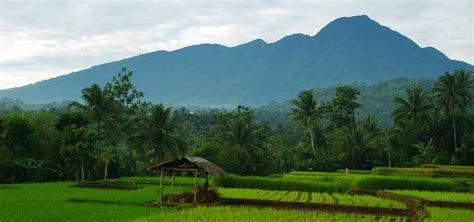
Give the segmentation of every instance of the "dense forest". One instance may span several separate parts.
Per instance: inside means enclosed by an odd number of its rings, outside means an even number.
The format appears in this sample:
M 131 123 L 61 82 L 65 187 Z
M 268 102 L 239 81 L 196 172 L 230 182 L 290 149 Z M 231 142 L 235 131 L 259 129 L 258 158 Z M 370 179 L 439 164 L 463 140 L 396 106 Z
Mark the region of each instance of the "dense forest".
M 232 109 L 171 107 L 161 104 L 152 104 L 144 100 L 144 94 L 132 84 L 133 72 L 124 68 L 103 87 L 94 84 L 82 90 L 82 101 L 48 105 L 39 110 L 18 101 L 4 99 L 0 105 L 0 182 L 46 181 L 61 180 L 88 180 L 112 178 L 128 175 L 140 175 L 151 174 L 146 169 L 151 165 L 183 155 L 200 156 L 215 162 L 229 172 L 244 175 L 264 175 L 295 170 L 314 171 L 332 171 L 343 168 L 358 169 L 369 169 L 375 166 L 414 166 L 428 163 L 474 165 L 474 116 L 472 109 L 474 82 L 472 74 L 463 70 L 443 74 L 437 81 L 425 81 L 420 84 L 404 84 L 406 91 L 405 95 L 390 94 L 395 90 L 382 84 L 379 89 L 366 86 L 342 85 L 335 87 L 302 91 L 291 100 L 282 104 L 274 103 L 264 107 L 254 108 L 239 106 Z M 374 105 L 369 102 L 381 100 L 388 95 L 392 95 L 390 104 Z

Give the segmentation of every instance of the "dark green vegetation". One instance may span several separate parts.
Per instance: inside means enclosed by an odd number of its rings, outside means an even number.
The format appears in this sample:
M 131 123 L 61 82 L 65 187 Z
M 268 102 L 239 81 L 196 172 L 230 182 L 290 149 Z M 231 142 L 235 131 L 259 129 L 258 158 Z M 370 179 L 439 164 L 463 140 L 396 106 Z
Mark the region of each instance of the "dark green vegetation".
M 28 103 L 43 103 L 55 101 L 78 100 L 81 96 L 80 90 L 96 82 L 103 87 L 121 67 L 128 67 L 137 73 L 134 83 L 144 92 L 148 101 L 177 105 L 218 106 L 232 107 L 240 104 L 247 105 L 262 105 L 272 101 L 283 101 L 291 98 L 300 91 L 308 88 L 351 83 L 366 83 L 370 84 L 402 77 L 417 78 L 435 78 L 445 71 L 460 69 L 474 70 L 472 65 L 463 62 L 452 60 L 436 49 L 431 47 L 422 48 L 403 35 L 377 23 L 366 16 L 355 16 L 336 19 L 313 36 L 298 34 L 287 36 L 273 43 L 267 43 L 261 40 L 256 40 L 234 47 L 211 44 L 204 44 L 187 47 L 174 51 L 157 51 L 110 63 L 99 65 L 63 76 L 22 87 L 0 91 L 0 98 L 18 98 Z
M 144 100 L 144 94 L 132 84 L 133 72 L 124 68 L 103 88 L 96 84 L 82 90 L 82 101 L 72 103 L 66 107 L 37 111 L 22 111 L 18 109 L 1 110 L 0 117 L 0 181 L 7 183 L 34 181 L 74 180 L 78 181 L 114 178 L 125 176 L 149 175 L 148 166 L 183 155 L 201 156 L 215 162 L 229 172 L 241 175 L 265 175 L 294 171 L 334 171 L 338 169 L 367 170 L 382 166 L 408 167 L 431 164 L 474 165 L 474 116 L 470 109 L 472 104 L 474 83 L 471 74 L 461 70 L 443 75 L 431 87 L 416 85 L 408 87 L 406 94 L 393 99 L 395 108 L 391 113 L 395 126 L 383 129 L 375 118 L 359 114 L 361 93 L 357 88 L 347 85 L 337 86 L 333 96 L 322 101 L 316 92 L 310 90 L 304 91 L 291 100 L 286 111 L 276 112 L 239 106 L 234 110 L 170 108 L 163 105 L 152 105 Z M 415 174 L 429 176 L 472 177 L 472 170 L 468 167 L 425 165 L 419 169 L 390 168 L 376 168 L 371 172 L 379 174 Z M 320 192 L 338 192 L 354 185 L 328 182 L 318 184 Z M 232 183 L 255 183 L 258 189 L 261 180 L 270 187 L 280 187 L 279 182 L 272 184 L 272 179 L 257 179 L 248 181 L 236 180 Z M 378 184 L 391 182 L 374 179 L 359 183 L 376 188 Z M 420 185 L 413 185 L 417 190 L 426 184 L 427 190 L 432 190 L 427 179 L 420 179 Z M 312 190 L 313 184 L 298 184 L 301 190 Z M 446 186 L 446 190 L 452 190 L 453 183 L 440 184 L 432 186 Z M 411 186 L 394 185 L 393 189 L 407 189 Z M 279 116 L 272 121 L 263 117 L 273 115 Z M 289 187 L 297 186 L 288 181 Z

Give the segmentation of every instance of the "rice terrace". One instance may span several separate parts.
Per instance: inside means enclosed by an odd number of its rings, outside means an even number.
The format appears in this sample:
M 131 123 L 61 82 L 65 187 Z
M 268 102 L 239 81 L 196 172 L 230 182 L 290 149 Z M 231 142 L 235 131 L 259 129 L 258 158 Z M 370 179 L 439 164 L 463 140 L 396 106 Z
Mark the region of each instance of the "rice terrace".
M 356 0 L 276 0 L 272 1 L 240 0 L 81 0 L 77 1 L 61 0 L 0 0 L 0 222 L 91 222 L 95 221 L 158 222 L 366 222 L 474 222 L 474 2 L 470 0 Z

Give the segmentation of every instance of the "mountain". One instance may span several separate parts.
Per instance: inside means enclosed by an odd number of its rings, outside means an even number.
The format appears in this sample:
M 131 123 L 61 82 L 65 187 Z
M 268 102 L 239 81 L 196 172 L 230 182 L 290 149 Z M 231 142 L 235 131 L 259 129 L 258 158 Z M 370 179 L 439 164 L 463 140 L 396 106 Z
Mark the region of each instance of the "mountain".
M 413 41 L 397 32 L 379 24 L 365 16 L 344 17 L 334 20 L 313 36 L 293 34 L 271 44 L 259 39 L 234 47 L 212 44 L 195 45 L 172 51 L 158 51 L 137 56 L 118 61 L 100 65 L 66 75 L 25 86 L 0 91 L 0 98 L 17 98 L 29 103 L 43 103 L 55 101 L 78 100 L 83 88 L 95 82 L 104 86 L 123 66 L 135 71 L 134 82 L 137 87 L 144 92 L 147 100 L 176 105 L 233 106 L 238 104 L 251 105 L 266 104 L 271 101 L 282 101 L 293 97 L 301 90 L 310 88 L 328 86 L 344 83 L 365 83 L 370 84 L 401 77 L 414 78 L 438 78 L 443 72 L 461 68 L 474 71 L 473 66 L 464 62 L 452 60 L 433 47 L 422 48 Z

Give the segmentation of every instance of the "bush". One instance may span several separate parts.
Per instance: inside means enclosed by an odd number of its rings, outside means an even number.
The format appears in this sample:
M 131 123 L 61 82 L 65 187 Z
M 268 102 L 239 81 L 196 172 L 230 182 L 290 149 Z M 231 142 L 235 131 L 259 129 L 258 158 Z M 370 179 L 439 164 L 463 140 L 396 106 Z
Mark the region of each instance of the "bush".
M 115 180 L 109 180 L 105 181 L 90 181 L 80 182 L 73 185 L 73 186 L 78 187 L 89 188 L 110 189 L 132 190 L 139 189 L 139 188 L 135 183 L 131 182 Z
M 250 176 L 245 177 L 233 175 L 226 177 L 216 177 L 213 181 L 215 186 L 225 187 L 230 188 L 248 188 L 268 190 L 300 191 L 303 192 L 325 192 L 329 193 L 338 192 L 342 192 L 346 191 L 349 187 L 349 183 L 344 180 L 335 180 L 330 182 L 320 181 L 296 180 L 292 179 L 280 178 L 277 179 L 271 178 L 258 177 Z
M 372 169 L 372 173 L 383 175 L 402 174 L 410 174 L 427 176 L 434 177 L 474 177 L 474 170 L 470 169 L 466 169 L 444 168 L 396 168 L 380 167 L 376 167 Z
M 407 178 L 374 177 L 367 177 L 357 181 L 356 186 L 358 189 L 377 190 L 416 190 L 439 191 L 455 191 L 465 186 L 453 180 L 441 179 L 417 178 Z

